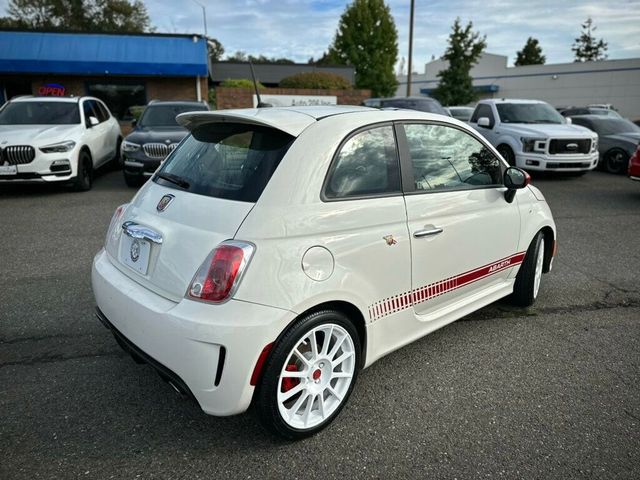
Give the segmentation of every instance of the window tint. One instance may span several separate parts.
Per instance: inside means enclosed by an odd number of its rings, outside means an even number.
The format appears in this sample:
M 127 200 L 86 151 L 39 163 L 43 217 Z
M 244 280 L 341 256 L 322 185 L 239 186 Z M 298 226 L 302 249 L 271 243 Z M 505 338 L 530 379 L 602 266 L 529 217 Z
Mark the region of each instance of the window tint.
M 400 192 L 400 182 L 399 167 L 394 134 L 392 126 L 383 126 L 358 133 L 349 139 L 342 147 L 333 164 L 325 190 L 325 196 L 330 199 L 376 195 Z
M 159 171 L 183 184 L 180 188 L 173 182 L 155 176 L 154 181 L 168 187 L 179 188 L 194 193 L 219 198 L 249 202 L 256 202 L 293 141 L 294 137 L 275 129 L 244 124 L 230 124 L 214 123 L 198 127 L 170 155 Z
M 176 104 L 174 105 L 150 105 L 145 109 L 139 122 L 139 125 L 145 127 L 179 126 L 176 120 L 177 115 L 185 112 L 196 111 L 205 111 L 207 107 L 203 104 Z
M 381 108 L 390 108 L 409 109 L 431 113 L 435 113 L 447 116 L 450 116 L 437 100 L 430 98 L 413 98 L 410 97 L 406 98 L 397 98 L 385 99 L 381 101 Z
M 485 187 L 502 184 L 502 170 L 500 162 L 490 150 L 469 134 L 455 128 L 437 125 L 418 124 L 404 126 L 406 133 L 414 175 L 415 189 L 419 191 L 431 191 Z
M 477 123 L 478 119 L 482 117 L 486 117 L 490 119 L 490 124 L 493 125 L 494 123 L 494 118 L 492 110 L 490 105 L 484 104 L 480 104 L 476 109 L 472 116 L 470 122 Z
M 87 91 L 88 95 L 96 97 L 105 102 L 114 116 L 118 119 L 122 120 L 126 117 L 130 107 L 144 105 L 147 103 L 145 85 L 137 83 L 115 83 L 87 82 Z

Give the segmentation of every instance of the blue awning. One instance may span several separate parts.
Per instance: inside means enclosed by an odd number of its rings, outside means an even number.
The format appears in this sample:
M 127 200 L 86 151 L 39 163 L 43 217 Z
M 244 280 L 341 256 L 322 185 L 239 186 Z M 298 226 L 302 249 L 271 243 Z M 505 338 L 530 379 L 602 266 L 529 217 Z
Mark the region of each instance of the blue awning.
M 495 93 L 499 91 L 499 85 L 493 84 L 487 84 L 485 85 L 474 85 L 473 88 L 474 92 L 481 93 Z M 429 95 L 435 91 L 436 87 L 431 88 L 421 88 L 420 91 L 421 94 Z
M 208 65 L 206 40 L 199 36 L 82 34 L 0 31 L 0 72 L 13 74 L 30 73 L 82 75 L 106 75 L 175 76 L 208 76 Z

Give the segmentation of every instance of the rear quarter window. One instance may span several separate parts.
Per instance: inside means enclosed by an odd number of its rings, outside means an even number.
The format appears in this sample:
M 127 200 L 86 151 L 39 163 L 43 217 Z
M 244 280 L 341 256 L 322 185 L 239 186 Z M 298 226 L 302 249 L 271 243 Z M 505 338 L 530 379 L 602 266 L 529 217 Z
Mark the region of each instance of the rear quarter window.
M 212 123 L 196 128 L 165 161 L 158 173 L 164 173 L 183 181 L 183 187 L 157 176 L 153 177 L 155 182 L 171 188 L 179 188 L 193 193 L 212 197 L 253 203 L 257 201 L 295 138 L 276 129 L 251 125 L 224 123 Z

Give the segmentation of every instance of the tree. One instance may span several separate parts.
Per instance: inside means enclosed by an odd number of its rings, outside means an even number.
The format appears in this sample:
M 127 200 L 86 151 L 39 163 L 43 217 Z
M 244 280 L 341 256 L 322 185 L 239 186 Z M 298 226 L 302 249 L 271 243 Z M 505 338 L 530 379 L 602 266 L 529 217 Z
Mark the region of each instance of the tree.
M 460 18 L 456 18 L 449 39 L 449 45 L 442 58 L 449 61 L 448 68 L 438 73 L 439 83 L 433 95 L 437 99 L 444 105 L 463 105 L 477 100 L 477 95 L 473 89 L 472 79 L 470 75 L 471 68 L 475 65 L 486 46 L 486 36 L 480 37 L 480 34 L 472 30 L 472 21 L 463 28 L 460 23 Z
M 295 61 L 285 58 L 267 57 L 261 54 L 260 56 L 247 55 L 246 52 L 239 50 L 233 54 L 226 57 L 225 61 L 236 62 L 242 62 L 242 63 L 250 61 L 254 64 L 295 64 Z
M 608 44 L 602 39 L 598 40 L 594 38 L 593 33 L 596 29 L 591 18 L 588 18 L 584 24 L 582 24 L 582 31 L 579 37 L 575 39 L 572 49 L 575 55 L 575 62 L 598 61 L 607 59 L 606 52 L 608 48 Z
M 545 63 L 546 57 L 542 54 L 542 50 L 537 39 L 529 37 L 526 42 L 522 50 L 518 51 L 515 63 L 515 66 L 534 65 L 541 65 Z
M 217 62 L 221 60 L 225 50 L 222 44 L 217 39 L 213 38 L 208 38 L 207 40 L 208 47 L 208 51 L 211 62 Z
M 373 97 L 390 96 L 396 92 L 397 84 L 394 69 L 398 53 L 397 31 L 389 8 L 383 0 L 354 0 L 347 8 L 340 19 L 337 32 L 329 51 L 319 60 L 317 64 L 353 65 L 355 69 L 357 88 L 371 89 Z
M 152 31 L 148 14 L 144 3 L 140 0 L 10 0 L 7 10 L 8 16 L 0 19 L 0 26 L 7 27 L 29 29 L 47 29 L 92 32 L 96 33 L 109 32 L 134 33 Z

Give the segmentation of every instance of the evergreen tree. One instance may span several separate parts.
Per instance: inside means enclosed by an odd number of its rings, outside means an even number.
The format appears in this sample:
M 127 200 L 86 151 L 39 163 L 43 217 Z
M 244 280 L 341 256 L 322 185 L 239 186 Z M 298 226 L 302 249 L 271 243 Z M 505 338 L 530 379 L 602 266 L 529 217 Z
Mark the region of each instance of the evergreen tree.
M 518 51 L 515 63 L 515 66 L 534 65 L 541 65 L 545 63 L 546 57 L 542 54 L 542 50 L 537 39 L 529 37 L 526 42 L 522 50 Z
M 457 18 L 452 28 L 452 32 L 449 37 L 449 45 L 442 58 L 450 63 L 448 68 L 438 73 L 439 83 L 433 95 L 437 99 L 444 105 L 464 105 L 477 100 L 477 95 L 473 89 L 472 80 L 470 73 L 471 68 L 475 65 L 486 46 L 486 37 L 480 37 L 480 34 L 472 30 L 473 25 L 471 21 L 463 28 L 460 23 L 460 18 Z
M 356 88 L 371 89 L 373 97 L 384 97 L 393 95 L 397 87 L 397 83 L 394 68 L 398 54 L 397 31 L 389 8 L 383 0 L 354 0 L 346 9 L 341 18 L 334 40 L 327 53 L 319 60 L 317 64 L 338 64 L 354 66 L 356 75 Z
M 591 18 L 588 18 L 584 24 L 582 24 L 582 31 L 579 37 L 575 39 L 572 49 L 575 55 L 575 62 L 597 61 L 607 59 L 606 52 L 608 48 L 608 44 L 602 39 L 597 40 L 593 35 L 596 29 Z
M 140 0 L 10 0 L 7 10 L 8 16 L 0 18 L 0 26 L 27 29 L 46 29 L 91 32 L 99 33 L 104 32 L 125 32 L 132 33 L 152 31 L 148 14 L 144 3 Z

